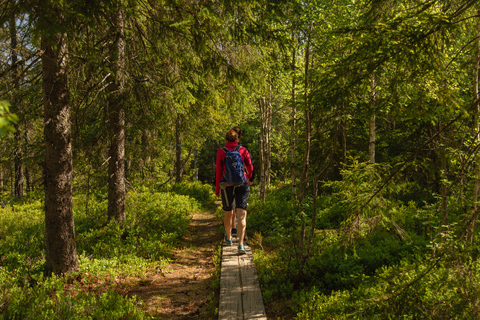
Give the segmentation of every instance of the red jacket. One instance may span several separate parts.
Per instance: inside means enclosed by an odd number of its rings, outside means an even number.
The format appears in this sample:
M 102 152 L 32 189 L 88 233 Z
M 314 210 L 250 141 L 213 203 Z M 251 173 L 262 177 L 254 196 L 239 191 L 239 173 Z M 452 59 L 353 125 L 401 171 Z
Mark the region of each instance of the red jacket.
M 222 178 L 225 174 L 225 167 L 224 163 L 225 159 L 225 152 L 222 148 L 217 151 L 216 164 L 216 189 L 215 193 L 217 196 L 220 195 L 220 182 Z M 245 175 L 247 179 L 251 178 L 253 171 L 253 167 L 251 159 L 248 150 L 242 146 L 239 148 L 239 152 L 242 158 L 244 166 L 246 170 Z M 226 148 L 231 151 L 237 148 L 238 142 L 227 142 L 225 145 Z

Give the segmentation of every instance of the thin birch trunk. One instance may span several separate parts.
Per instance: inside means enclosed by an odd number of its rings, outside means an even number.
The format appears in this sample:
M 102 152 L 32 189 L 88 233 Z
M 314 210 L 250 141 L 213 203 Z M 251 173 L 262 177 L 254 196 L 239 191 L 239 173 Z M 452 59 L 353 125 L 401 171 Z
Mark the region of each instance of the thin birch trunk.
M 182 143 L 181 137 L 182 119 L 180 114 L 178 114 L 176 118 L 175 126 L 175 130 L 176 152 L 176 157 L 175 178 L 175 183 L 181 183 L 182 181 L 183 170 L 182 161 L 182 147 L 181 143 Z
M 297 195 L 296 176 L 295 166 L 296 160 L 296 123 L 297 119 L 296 110 L 296 54 L 296 49 L 294 46 L 292 57 L 292 68 L 293 72 L 292 83 L 292 99 L 291 122 L 292 120 L 291 129 L 291 135 L 290 146 L 291 150 L 290 161 L 291 186 L 293 203 L 296 205 L 298 201 Z
M 371 88 L 369 100 L 371 115 L 369 123 L 369 160 L 370 164 L 375 164 L 376 140 L 376 114 L 375 110 L 376 102 L 376 78 L 374 73 L 371 80 Z
M 197 181 L 198 181 L 198 148 L 195 148 L 194 151 L 194 180 Z
M 109 89 L 110 95 L 108 108 L 110 141 L 109 156 L 109 166 L 108 218 L 118 221 L 124 221 L 126 217 L 125 214 L 125 112 L 124 108 L 125 100 L 125 77 L 124 73 L 125 63 L 125 50 L 124 17 L 123 10 L 119 7 L 113 18 L 113 22 L 112 33 L 114 38 L 111 50 L 111 59 L 112 63 Z
M 266 160 L 265 153 L 265 132 L 266 128 L 264 119 L 265 115 L 265 108 L 266 102 L 265 98 L 259 98 L 258 102 L 259 102 L 260 115 L 261 119 L 261 130 L 259 138 L 259 166 L 260 171 L 259 182 L 259 186 L 258 190 L 260 199 L 265 202 L 265 190 L 266 186 L 265 181 L 266 183 L 265 174 L 265 164 Z
M 32 180 L 31 173 L 24 159 L 29 156 L 29 133 L 31 132 L 28 126 L 26 119 L 25 118 L 24 125 L 24 143 L 23 154 L 24 154 L 22 162 L 23 162 L 24 172 L 24 178 L 26 185 L 26 192 L 27 194 L 33 190 Z
M 270 175 L 271 167 L 271 133 L 272 117 L 273 107 L 272 109 L 271 99 L 269 99 L 267 104 L 266 107 L 266 113 L 267 119 L 266 119 L 265 142 L 265 149 L 266 153 L 265 164 L 265 190 L 268 190 L 270 188 L 270 184 L 271 174 Z
M 301 206 L 300 210 L 303 214 L 303 203 L 308 185 L 308 174 L 310 165 L 309 161 L 311 144 L 311 134 L 310 111 L 308 91 L 309 87 L 309 79 L 308 77 L 309 73 L 310 51 L 311 32 L 314 26 L 311 23 L 309 32 L 307 36 L 307 43 L 305 53 L 305 95 L 304 93 L 305 107 L 304 113 L 305 119 L 305 149 L 303 165 L 303 170 L 301 178 L 301 183 L 300 187 L 301 189 L 299 202 Z M 303 255 L 306 227 L 306 221 L 304 217 L 302 217 L 302 222 L 299 237 L 299 253 Z
M 345 169 L 346 165 L 347 158 L 346 154 L 347 146 L 346 147 L 347 141 L 347 123 L 345 119 L 345 105 L 343 102 L 342 107 L 342 118 L 340 123 L 341 127 L 342 137 L 342 168 Z
M 447 183 L 445 180 L 446 175 L 447 171 L 447 158 L 446 151 L 444 146 L 441 146 L 440 154 L 441 175 L 441 194 L 442 198 L 441 203 L 443 219 L 443 224 L 444 226 L 448 226 L 448 220 L 449 222 L 448 213 L 448 207 L 447 198 L 448 194 L 447 189 Z M 442 123 L 440 123 L 439 130 L 442 130 Z

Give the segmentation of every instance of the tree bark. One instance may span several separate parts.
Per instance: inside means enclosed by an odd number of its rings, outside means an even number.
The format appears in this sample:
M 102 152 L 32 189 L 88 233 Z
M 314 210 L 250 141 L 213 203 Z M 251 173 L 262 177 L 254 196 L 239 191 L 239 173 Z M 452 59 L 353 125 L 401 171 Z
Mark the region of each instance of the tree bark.
M 44 169 L 45 179 L 44 183 L 45 189 L 45 229 L 46 251 L 46 265 L 48 272 L 60 275 L 78 270 L 78 268 L 72 208 L 72 176 L 73 170 L 71 136 L 71 121 L 70 116 L 71 112 L 67 70 L 68 62 L 68 53 L 66 35 L 58 33 L 51 36 L 43 35 L 41 41 L 43 53 L 42 59 L 43 75 L 44 114 L 45 162 Z
M 262 97 L 258 100 L 260 112 L 261 125 L 261 129 L 259 139 L 259 162 L 258 166 L 260 174 L 259 175 L 259 185 L 258 190 L 259 196 L 262 201 L 265 201 L 266 180 L 265 176 L 266 176 L 265 168 L 266 166 L 265 161 L 266 163 L 265 148 L 265 129 L 266 131 L 265 119 L 266 99 Z
M 374 73 L 371 80 L 371 89 L 370 93 L 369 102 L 371 114 L 369 124 L 369 147 L 368 151 L 369 155 L 369 160 L 370 164 L 375 164 L 376 140 L 376 115 L 375 111 L 376 99 L 376 79 Z
M 175 126 L 175 130 L 176 152 L 176 158 L 175 179 L 175 183 L 180 183 L 182 182 L 183 170 L 182 155 L 181 138 L 182 119 L 180 114 L 178 114 L 176 118 Z
M 273 110 L 271 102 L 271 98 L 270 97 L 266 106 L 266 113 L 267 119 L 266 119 L 265 142 L 265 155 L 266 153 L 265 162 L 265 192 L 270 189 L 271 177 L 271 173 L 270 175 L 271 167 L 271 134 L 272 118 L 272 114 Z M 271 88 L 270 91 L 271 93 Z
M 23 197 L 24 193 L 23 191 L 24 187 L 23 168 L 22 134 L 21 127 L 18 123 L 14 125 L 16 131 L 14 135 L 15 144 L 14 153 L 14 169 L 15 173 L 14 192 L 15 197 Z M 17 58 L 17 35 L 15 18 L 12 14 L 10 21 L 11 54 L 12 74 L 13 91 L 12 96 L 12 103 L 18 114 L 19 108 L 19 102 L 17 97 L 17 93 L 19 85 Z
M 124 74 L 125 60 L 124 18 L 122 9 L 118 9 L 113 18 L 114 21 L 112 33 L 114 37 L 111 52 L 111 63 L 112 61 L 109 89 L 110 94 L 109 99 L 108 111 L 110 143 L 109 154 L 109 167 L 108 218 L 118 221 L 124 221 L 126 217 L 125 214 L 125 113 L 124 109 L 125 101 L 125 78 Z
M 198 148 L 195 148 L 194 151 L 194 180 L 197 181 L 198 181 Z
M 468 231 L 467 235 L 467 239 L 473 242 L 474 238 L 474 232 L 477 226 L 479 216 L 480 176 L 480 157 L 477 152 L 475 161 L 476 169 L 476 179 L 474 187 L 473 204 L 473 217 L 471 226 Z M 479 81 L 480 83 L 479 75 L 480 77 L 480 40 L 477 40 L 476 47 L 474 59 L 474 77 L 473 81 L 474 87 L 474 99 L 477 100 L 480 98 Z M 478 103 L 477 108 L 475 116 L 474 114 L 476 135 L 477 143 L 480 143 L 480 105 Z M 480 19 L 478 19 L 477 24 L 477 31 L 476 29 L 477 36 L 480 36 Z M 480 13 L 480 7 L 477 12 Z
M 22 160 L 24 169 L 24 179 L 26 186 L 26 192 L 27 194 L 32 191 L 33 191 L 32 181 L 32 177 L 31 176 L 30 171 L 24 159 L 29 156 L 29 132 L 31 132 L 29 129 L 27 122 L 25 118 L 24 135 L 24 146 L 23 150 L 24 152 L 23 154 L 25 155 Z
M 341 154 L 342 163 L 341 168 L 344 169 L 346 168 L 347 155 L 347 123 L 346 118 L 345 103 L 342 103 L 342 118 L 340 122 L 342 139 L 341 142 L 342 146 L 342 156 Z
M 311 33 L 313 26 L 311 23 L 310 28 L 307 37 L 307 41 L 305 53 L 305 92 L 304 96 L 305 104 L 304 114 L 305 116 L 305 150 L 303 162 L 303 170 L 301 178 L 300 187 L 300 205 L 302 206 L 300 212 L 303 212 L 303 202 L 305 198 L 305 194 L 308 186 L 308 174 L 310 167 L 309 159 L 311 146 L 311 131 L 310 110 L 308 90 L 309 88 L 309 80 L 308 76 L 309 72 L 310 50 Z M 305 237 L 306 227 L 306 221 L 303 216 L 299 237 L 299 254 L 303 255 Z
M 298 200 L 297 197 L 296 174 L 295 168 L 296 158 L 296 123 L 297 119 L 296 110 L 296 48 L 294 45 L 292 56 L 292 68 L 293 72 L 292 83 L 292 99 L 291 122 L 291 133 L 290 148 L 291 152 L 290 157 L 290 171 L 291 179 L 292 201 L 296 205 Z

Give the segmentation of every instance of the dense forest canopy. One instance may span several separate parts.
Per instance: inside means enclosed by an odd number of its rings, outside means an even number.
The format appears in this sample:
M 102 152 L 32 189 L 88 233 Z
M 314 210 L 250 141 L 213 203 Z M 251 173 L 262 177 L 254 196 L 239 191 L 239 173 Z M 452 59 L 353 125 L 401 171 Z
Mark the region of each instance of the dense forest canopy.
M 72 197 L 83 195 L 88 212 L 89 200 L 108 199 L 107 220 L 120 223 L 128 218 L 126 206 L 130 191 L 145 187 L 152 191 L 196 180 L 213 188 L 216 150 L 223 145 L 225 131 L 236 124 L 243 129 L 242 142 L 251 151 L 256 174 L 255 191 L 259 202 L 252 205 L 250 227 L 265 236 L 283 233 L 276 252 L 285 262 L 285 278 L 274 280 L 262 274 L 266 301 L 296 296 L 299 304 L 315 301 L 311 306 L 297 309 L 298 318 L 313 319 L 312 314 L 341 314 L 342 303 L 352 312 L 364 301 L 382 300 L 376 305 L 364 302 L 364 316 L 377 314 L 422 316 L 405 310 L 416 306 L 407 294 L 420 283 L 433 290 L 420 279 L 437 270 L 431 278 L 458 277 L 468 270 L 478 278 L 478 231 L 480 184 L 480 4 L 473 0 L 418 0 L 410 1 L 376 0 L 302 1 L 130 0 L 72 1 L 4 0 L 0 2 L 0 197 L 2 208 L 14 200 L 41 193 L 44 201 L 46 270 L 59 275 L 78 270 Z M 455 283 L 462 294 L 450 299 L 452 309 L 461 308 L 478 314 L 478 298 L 465 292 L 480 292 L 478 287 Z M 359 280 L 380 274 L 389 281 L 383 289 Z M 257 264 L 269 270 L 269 258 L 262 256 Z M 340 251 L 348 262 L 332 267 L 338 256 Z M 282 210 L 267 215 L 268 206 Z M 455 312 L 446 310 L 440 317 L 448 318 Z M 380 241 L 386 252 L 374 251 Z M 402 272 L 412 279 L 395 277 Z M 415 266 L 415 258 L 426 263 Z M 439 312 L 431 303 L 429 311 Z

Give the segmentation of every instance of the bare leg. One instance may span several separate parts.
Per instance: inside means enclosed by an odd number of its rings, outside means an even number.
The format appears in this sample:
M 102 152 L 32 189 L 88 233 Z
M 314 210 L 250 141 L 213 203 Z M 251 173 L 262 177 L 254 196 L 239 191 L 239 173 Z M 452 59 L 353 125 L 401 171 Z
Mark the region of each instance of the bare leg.
M 236 227 L 236 211 L 235 208 L 232 212 L 231 227 L 233 229 L 237 228 Z
M 232 229 L 231 223 L 233 214 L 233 210 L 231 211 L 225 211 L 224 222 L 225 231 L 227 236 L 227 240 L 231 240 L 232 239 L 231 234 L 231 227 Z
M 239 239 L 239 245 L 243 245 L 244 238 L 246 229 L 246 219 L 247 211 L 244 209 L 236 208 L 236 214 L 238 223 L 237 228 L 237 232 Z

